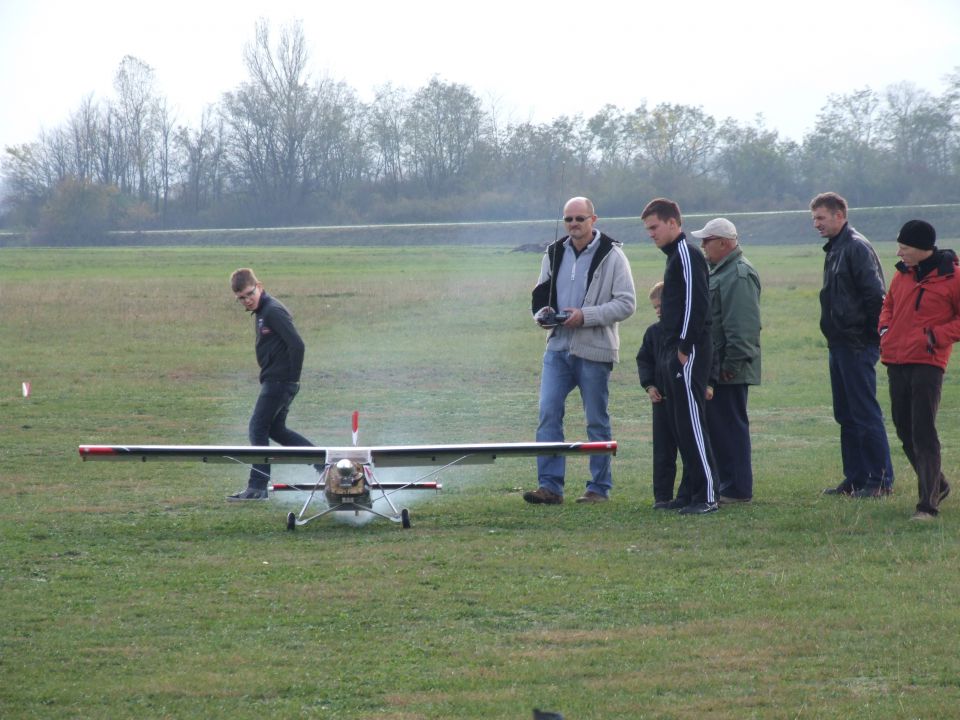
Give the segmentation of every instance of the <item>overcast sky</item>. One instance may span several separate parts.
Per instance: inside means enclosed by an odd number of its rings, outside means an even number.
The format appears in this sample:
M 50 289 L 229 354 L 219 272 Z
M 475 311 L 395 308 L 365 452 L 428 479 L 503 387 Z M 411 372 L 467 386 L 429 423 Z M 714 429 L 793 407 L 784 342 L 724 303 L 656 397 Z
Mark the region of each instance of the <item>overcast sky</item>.
M 431 0 L 382 1 L 378 0 L 233 0 L 226 2 L 172 0 L 146 3 L 135 0 L 0 0 L 0 147 L 35 140 L 40 130 L 60 127 L 88 94 L 99 100 L 113 97 L 113 78 L 124 55 L 133 55 L 154 68 L 159 92 L 168 98 L 182 124 L 197 126 L 202 109 L 246 79 L 242 48 L 253 40 L 257 18 L 269 19 L 274 37 L 292 21 L 301 20 L 311 52 L 311 75 L 344 81 L 369 101 L 375 88 L 388 82 L 415 91 L 433 77 L 466 85 L 504 120 L 546 122 L 563 114 L 589 116 L 608 102 L 625 110 L 667 102 L 698 106 L 719 120 L 729 117 L 749 123 L 759 114 L 783 136 L 799 140 L 811 128 L 830 94 L 845 94 L 868 86 L 880 92 L 893 83 L 910 82 L 938 96 L 945 90 L 944 76 L 960 68 L 960 0 L 836 0 L 830 4 L 789 0 L 685 0 L 656 4 L 639 0 L 594 0 L 590 2 L 495 0 L 479 3 Z

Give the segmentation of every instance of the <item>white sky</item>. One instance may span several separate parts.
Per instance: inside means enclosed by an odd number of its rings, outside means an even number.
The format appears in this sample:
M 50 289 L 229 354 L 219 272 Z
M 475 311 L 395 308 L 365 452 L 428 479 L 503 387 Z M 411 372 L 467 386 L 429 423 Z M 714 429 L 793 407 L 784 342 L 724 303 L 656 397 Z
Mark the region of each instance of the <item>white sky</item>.
M 436 74 L 444 81 L 465 84 L 504 120 L 547 122 L 562 114 L 590 116 L 607 102 L 626 110 L 668 102 L 699 106 L 719 121 L 729 116 L 746 123 L 762 113 L 768 126 L 797 141 L 811 129 L 829 94 L 845 94 L 868 86 L 877 91 L 906 80 L 938 96 L 945 90 L 944 76 L 960 68 L 960 0 L 836 0 L 830 4 L 789 0 L 678 0 L 656 4 L 642 0 L 594 0 L 590 2 L 507 0 L 467 3 L 454 0 L 232 0 L 228 2 L 171 0 L 147 3 L 135 0 L 0 0 L 0 147 L 36 140 L 40 130 L 60 127 L 88 94 L 97 99 L 113 98 L 113 78 L 124 55 L 133 55 L 154 68 L 158 89 L 178 112 L 179 123 L 197 126 L 202 109 L 247 78 L 241 55 L 260 16 L 269 20 L 274 39 L 291 20 L 301 20 L 310 47 L 312 76 L 346 81 L 365 101 L 386 82 L 414 91 Z

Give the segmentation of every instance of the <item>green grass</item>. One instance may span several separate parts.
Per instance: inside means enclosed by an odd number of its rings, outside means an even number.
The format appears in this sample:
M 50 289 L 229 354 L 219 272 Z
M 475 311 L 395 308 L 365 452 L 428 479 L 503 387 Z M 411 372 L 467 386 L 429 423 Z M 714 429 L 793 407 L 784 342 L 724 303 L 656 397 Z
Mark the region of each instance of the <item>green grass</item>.
M 837 427 L 832 419 L 825 347 L 816 325 L 821 250 L 812 245 L 747 248 L 763 279 L 764 384 L 751 392 L 757 501 L 698 519 L 653 512 L 649 404 L 637 382 L 633 357 L 652 314 L 646 304 L 622 328 L 622 361 L 613 374 L 611 409 L 621 450 L 614 462 L 615 495 L 607 506 L 527 507 L 518 492 L 535 485 L 534 461 L 517 459 L 447 472 L 442 495 L 417 498 L 410 531 L 380 520 L 358 527 L 325 520 L 287 533 L 283 500 L 237 508 L 222 499 L 245 481 L 242 468 L 185 464 L 80 463 L 78 443 L 243 443 L 256 388 L 252 322 L 232 299 L 226 279 L 234 268 L 249 264 L 292 311 L 308 346 L 307 367 L 289 424 L 320 444 L 348 444 L 350 412 L 361 410 L 361 440 L 369 444 L 533 440 L 543 337 L 529 318 L 528 299 L 540 258 L 495 247 L 0 250 L 0 593 L 0 716 L 5 718 L 228 717 L 383 718 L 527 718 L 533 706 L 561 710 L 569 718 L 950 718 L 960 700 L 958 521 L 953 497 L 932 525 L 910 524 L 916 485 L 890 428 L 898 479 L 896 496 L 880 502 L 849 502 L 818 495 L 840 477 Z M 960 382 L 948 371 L 939 422 L 947 476 L 960 478 Z M 628 247 L 640 298 L 662 273 L 663 255 L 647 244 Z M 568 438 L 583 439 L 582 413 L 573 395 L 568 408 Z M 578 492 L 586 476 L 585 461 L 568 462 L 569 492 Z M 309 477 L 304 468 L 281 466 L 277 479 Z M 886 268 L 892 268 L 893 248 L 877 244 Z M 19 397 L 22 380 L 33 382 L 33 397 Z M 880 402 L 887 408 L 885 372 L 880 371 Z

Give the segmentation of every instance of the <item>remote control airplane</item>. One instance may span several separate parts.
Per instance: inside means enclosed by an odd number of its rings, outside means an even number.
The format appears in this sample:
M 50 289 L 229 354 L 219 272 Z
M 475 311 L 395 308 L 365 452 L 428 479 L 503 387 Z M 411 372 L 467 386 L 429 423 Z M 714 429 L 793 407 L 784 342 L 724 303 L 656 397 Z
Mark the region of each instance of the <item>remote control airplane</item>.
M 274 484 L 269 488 L 274 491 L 299 491 L 309 493 L 299 512 L 287 514 L 287 528 L 291 530 L 331 513 L 369 513 L 401 524 L 403 528 L 411 527 L 408 508 L 398 508 L 389 496 L 403 490 L 441 490 L 442 484 L 430 479 L 454 465 L 492 463 L 499 457 L 522 457 L 577 454 L 617 454 L 617 441 L 384 446 L 361 447 L 356 445 L 358 434 L 358 412 L 353 414 L 353 447 L 218 446 L 164 445 L 81 445 L 78 449 L 82 461 L 199 461 L 209 463 L 269 464 L 278 463 L 316 465 L 319 473 L 318 480 L 310 483 Z M 383 482 L 376 477 L 376 468 L 429 467 L 440 466 L 410 482 Z M 321 496 L 325 499 L 327 508 L 313 514 L 308 512 L 312 503 Z M 381 498 L 387 502 L 389 514 L 374 509 L 374 501 Z

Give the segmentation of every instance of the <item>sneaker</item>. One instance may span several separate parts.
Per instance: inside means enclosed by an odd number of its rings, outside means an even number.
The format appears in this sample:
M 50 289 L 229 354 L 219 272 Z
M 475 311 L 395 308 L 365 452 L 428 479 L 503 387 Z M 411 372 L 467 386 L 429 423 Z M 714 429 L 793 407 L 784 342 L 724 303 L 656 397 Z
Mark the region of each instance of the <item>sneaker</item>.
M 721 495 L 718 498 L 718 504 L 724 504 L 750 503 L 753 498 L 740 498 Z
M 937 517 L 933 514 L 928 512 L 922 511 L 916 511 L 911 517 L 911 521 L 918 521 L 925 522 L 934 520 Z
M 849 485 L 845 483 L 842 483 L 835 487 L 829 487 L 822 491 L 822 495 L 827 495 L 850 496 L 854 494 L 853 488 Z
M 591 491 L 587 491 L 582 496 L 577 498 L 575 502 L 578 503 L 600 503 L 607 502 L 609 498 L 607 496 Z
M 672 500 L 666 500 L 662 501 L 656 501 L 653 505 L 653 510 L 661 510 L 676 509 L 671 507 Z
M 243 490 L 228 496 L 227 499 L 231 501 L 262 500 L 268 500 L 268 490 L 265 488 L 261 489 L 249 487 Z
M 676 498 L 668 502 L 665 509 L 672 510 L 680 510 L 692 504 L 688 500 Z
M 562 504 L 564 500 L 563 496 L 555 493 L 543 487 L 541 487 L 536 490 L 523 493 L 523 499 L 527 502 L 533 504 Z
M 691 504 L 684 507 L 679 510 L 679 514 L 683 515 L 696 514 L 705 514 L 718 511 L 718 503 L 708 503 L 704 502 L 704 503 Z
M 941 489 L 939 495 L 938 501 L 938 505 L 944 501 L 949 495 L 951 489 L 949 484 L 944 481 L 941 485 Z

